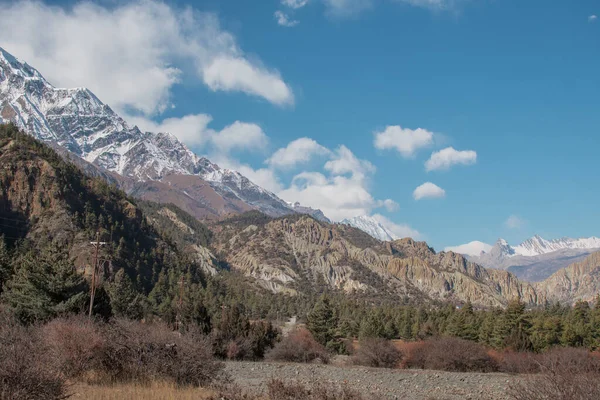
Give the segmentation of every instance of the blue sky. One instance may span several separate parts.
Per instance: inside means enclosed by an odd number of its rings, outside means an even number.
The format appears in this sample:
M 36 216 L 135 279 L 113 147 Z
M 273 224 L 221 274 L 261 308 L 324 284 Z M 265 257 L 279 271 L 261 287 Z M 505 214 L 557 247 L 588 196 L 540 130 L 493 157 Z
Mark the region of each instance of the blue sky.
M 140 29 L 123 29 L 121 35 L 141 35 L 144 40 L 133 42 L 131 52 L 120 42 L 118 51 L 100 50 L 115 59 L 99 71 L 72 59 L 94 56 L 79 43 L 83 37 L 52 29 L 41 46 L 39 38 L 0 36 L 0 46 L 31 63 L 56 85 L 71 85 L 74 75 L 85 82 L 74 86 L 87 86 L 132 121 L 149 128 L 170 127 L 199 154 L 205 154 L 223 165 L 239 169 L 290 201 L 296 195 L 303 204 L 326 209 L 338 219 L 357 213 L 375 214 L 399 232 L 417 234 L 437 249 L 476 240 L 492 243 L 500 236 L 515 244 L 536 233 L 548 238 L 599 235 L 600 110 L 600 21 L 589 17 L 600 14 L 599 1 L 445 0 L 310 0 L 296 9 L 276 1 L 209 0 L 201 2 L 168 2 L 160 6 L 180 22 L 186 7 L 194 17 L 185 30 L 168 39 L 202 43 L 198 49 L 235 55 L 259 72 L 242 83 L 219 70 L 212 81 L 208 76 L 212 61 L 198 60 L 189 51 L 167 52 L 162 46 L 178 47 Z M 106 0 L 83 11 L 79 2 L 48 1 L 44 4 L 13 5 L 11 10 L 32 19 L 33 9 L 45 18 L 68 19 L 75 25 L 94 15 L 96 20 L 118 16 L 127 24 L 127 5 Z M 156 88 L 167 94 L 154 99 L 151 92 L 142 97 L 124 84 L 107 85 L 106 73 L 139 80 L 139 90 L 154 87 L 156 80 L 143 81 L 137 71 L 139 59 L 149 60 L 143 67 L 153 67 L 155 49 L 162 49 L 156 68 L 178 68 L 177 79 Z M 267 162 L 277 150 L 302 137 L 313 155 L 302 161 L 286 159 L 287 165 Z M 477 153 L 455 153 L 451 159 L 460 163 L 427 172 L 425 164 L 434 152 L 449 148 Z M 73 50 L 70 56 L 52 57 L 38 49 L 64 45 L 66 36 Z M 429 181 L 444 190 L 426 191 L 429 196 L 415 201 L 414 189 Z M 379 149 L 374 139 L 390 125 L 400 127 Z M 279 26 L 273 13 L 281 11 L 298 24 L 292 27 Z M 410 151 L 397 151 L 412 135 L 422 141 Z M 219 26 L 208 33 L 196 25 L 206 24 L 206 15 Z M 226 45 L 213 50 L 213 41 L 227 34 Z M 117 33 L 105 35 L 106 46 L 121 40 Z M 149 18 L 146 25 L 161 32 L 160 20 Z M 135 2 L 128 7 L 154 7 L 156 2 Z M 186 120 L 195 127 L 179 123 L 185 116 L 211 116 Z

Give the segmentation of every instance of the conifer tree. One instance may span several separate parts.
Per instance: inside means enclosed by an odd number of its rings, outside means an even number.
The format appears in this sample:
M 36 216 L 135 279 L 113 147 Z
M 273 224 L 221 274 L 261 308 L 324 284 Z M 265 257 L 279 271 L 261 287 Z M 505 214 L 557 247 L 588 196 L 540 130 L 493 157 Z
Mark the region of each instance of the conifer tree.
M 110 299 L 111 308 L 114 315 L 134 319 L 141 319 L 144 314 L 145 299 L 144 296 L 136 291 L 131 280 L 126 273 L 124 269 L 120 269 L 115 275 L 113 282 L 108 285 L 108 292 Z
M 308 316 L 307 325 L 308 329 L 310 330 L 317 342 L 318 342 L 325 346 L 334 339 L 337 322 L 334 311 L 330 303 L 330 298 L 326 295 L 322 295 L 317 302 Z
M 47 320 L 58 315 L 83 311 L 87 302 L 88 286 L 83 276 L 76 271 L 73 265 L 68 259 L 67 255 L 50 251 L 44 251 L 39 254 L 30 252 L 21 257 L 15 264 L 15 273 L 6 286 L 6 290 L 2 293 L 2 298 L 21 321 L 28 323 Z

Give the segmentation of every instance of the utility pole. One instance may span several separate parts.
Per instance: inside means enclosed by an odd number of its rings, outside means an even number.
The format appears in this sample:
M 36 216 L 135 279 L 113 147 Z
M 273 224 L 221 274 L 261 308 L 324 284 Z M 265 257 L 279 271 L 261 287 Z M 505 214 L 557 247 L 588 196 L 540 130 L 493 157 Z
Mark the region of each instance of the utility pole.
M 181 315 L 183 302 L 184 288 L 184 276 L 182 275 L 179 283 L 180 287 L 179 297 L 178 302 L 178 310 L 176 318 L 176 329 L 179 333 L 180 330 L 182 319 Z
M 96 276 L 98 264 L 98 257 L 99 247 L 106 244 L 106 242 L 99 242 L 99 230 L 96 233 L 96 242 L 89 242 L 96 247 L 95 248 L 92 271 L 92 278 L 90 294 L 90 298 L 89 319 L 92 316 L 93 306 L 96 289 Z

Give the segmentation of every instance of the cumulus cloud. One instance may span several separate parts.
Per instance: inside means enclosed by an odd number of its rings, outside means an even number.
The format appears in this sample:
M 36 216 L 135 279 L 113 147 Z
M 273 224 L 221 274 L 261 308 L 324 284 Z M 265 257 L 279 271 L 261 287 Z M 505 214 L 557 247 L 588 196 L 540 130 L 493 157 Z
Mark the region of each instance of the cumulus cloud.
M 314 156 L 322 156 L 330 154 L 330 150 L 320 144 L 311 138 L 303 137 L 290 142 L 286 147 L 278 149 L 270 158 L 266 160 L 266 163 L 275 168 L 291 168 L 310 161 Z
M 209 149 L 217 158 L 234 150 L 244 150 L 249 151 L 265 149 L 268 143 L 268 137 L 258 124 L 236 121 L 219 131 L 213 129 L 208 126 L 212 121 L 212 116 L 205 114 L 196 115 L 188 115 L 181 118 L 168 118 L 159 123 L 144 117 L 127 117 L 128 122 L 138 126 L 142 131 L 161 132 L 167 132 L 172 134 L 185 144 L 197 148 Z
M 457 246 L 450 246 L 445 248 L 444 251 L 448 252 L 450 251 L 461 254 L 473 256 L 479 256 L 483 252 L 488 252 L 492 249 L 492 245 L 483 242 L 477 241 L 472 241 L 472 242 L 465 244 Z
M 452 146 L 438 151 L 434 152 L 425 164 L 426 169 L 427 171 L 442 170 L 446 170 L 455 165 L 471 165 L 476 163 L 477 157 L 477 153 L 471 150 L 465 151 L 457 151 Z
M 159 113 L 171 106 L 171 89 L 188 77 L 201 80 L 213 91 L 238 91 L 263 98 L 277 105 L 293 104 L 293 92 L 277 71 L 263 66 L 260 62 L 250 61 L 238 45 L 234 36 L 221 28 L 217 17 L 213 14 L 197 12 L 190 8 L 177 8 L 155 0 L 138 0 L 106 6 L 84 1 L 71 6 L 50 6 L 40 2 L 27 0 L 16 2 L 3 2 L 0 24 L 0 42 L 6 50 L 39 68 L 54 85 L 64 87 L 87 87 L 117 111 L 132 110 L 147 116 Z
M 372 217 L 378 221 L 385 228 L 397 238 L 402 238 L 409 237 L 415 239 L 421 238 L 421 233 L 413 228 L 406 224 L 399 224 L 395 223 L 381 214 L 374 214 Z
M 291 19 L 287 14 L 279 10 L 274 13 L 274 16 L 278 24 L 278 25 L 286 27 L 291 27 L 295 26 L 299 24 L 299 21 Z
M 308 4 L 308 0 L 282 0 L 281 3 L 283 5 L 293 9 L 298 9 L 303 7 Z
M 220 151 L 228 152 L 234 149 L 242 149 L 246 150 L 265 149 L 268 143 L 268 139 L 267 136 L 259 125 L 251 123 L 237 121 L 212 136 L 211 141 Z
M 445 197 L 445 190 L 434 184 L 430 182 L 426 182 L 415 189 L 413 193 L 413 197 L 415 200 L 419 200 L 427 198 L 440 198 Z
M 208 127 L 212 120 L 212 116 L 205 114 L 197 114 L 195 115 L 187 115 L 181 118 L 171 118 L 165 119 L 161 122 L 156 122 L 147 118 L 141 117 L 127 117 L 128 122 L 139 127 L 142 131 L 157 132 L 167 132 L 176 136 L 179 140 L 188 145 L 193 146 L 201 146 L 207 143 L 214 134 L 214 131 Z
M 396 126 L 387 126 L 382 132 L 375 132 L 374 146 L 378 149 L 395 149 L 404 157 L 412 157 L 418 149 L 432 145 L 434 136 L 432 132 L 419 128 L 415 130 L 400 127 L 402 126 L 394 125 Z
M 592 23 L 596 21 L 598 19 L 597 15 L 590 15 L 588 18 L 588 22 Z
M 306 171 L 299 173 L 294 176 L 290 185 L 277 193 L 283 199 L 292 202 L 298 201 L 304 205 L 320 209 L 331 219 L 336 221 L 361 215 L 368 215 L 373 210 L 380 207 L 391 209 L 397 208 L 397 204 L 390 199 L 382 200 L 374 199 L 369 190 L 370 179 L 376 168 L 370 162 L 358 158 L 346 147 L 342 145 L 335 150 L 330 152 L 329 159 L 323 167 L 323 171 Z
M 223 56 L 216 58 L 211 62 L 202 68 L 202 73 L 204 78 L 204 82 L 214 91 L 220 90 L 225 91 L 239 91 L 265 98 L 267 100 L 275 104 L 280 105 L 293 104 L 294 98 L 291 90 L 287 84 L 281 79 L 277 71 L 269 71 L 259 66 L 253 64 L 244 58 L 233 56 Z
M 505 226 L 510 229 L 518 229 L 522 227 L 526 224 L 526 221 L 516 215 L 510 215 L 504 223 Z

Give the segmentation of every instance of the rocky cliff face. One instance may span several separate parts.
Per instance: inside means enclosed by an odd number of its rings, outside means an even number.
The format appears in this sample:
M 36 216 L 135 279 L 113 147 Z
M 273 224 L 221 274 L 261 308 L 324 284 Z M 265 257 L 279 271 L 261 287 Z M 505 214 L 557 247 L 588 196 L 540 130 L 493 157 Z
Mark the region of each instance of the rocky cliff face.
M 582 261 L 574 263 L 566 268 L 560 270 L 544 281 L 537 284 L 536 287 L 538 292 L 550 301 L 558 301 L 562 303 L 571 304 L 579 300 L 592 301 L 600 294 L 600 251 L 590 255 Z
M 489 271 L 455 253 L 435 253 L 426 243 L 405 239 L 384 243 L 377 241 L 358 229 L 343 225 L 334 225 L 317 221 L 309 217 L 284 217 L 272 220 L 244 220 L 236 219 L 224 222 L 215 227 L 215 248 L 225 257 L 232 267 L 255 279 L 263 286 L 277 292 L 293 293 L 307 289 L 320 282 L 330 287 L 350 293 L 354 292 L 399 298 L 408 296 L 415 300 L 447 300 L 463 303 L 469 300 L 480 306 L 501 306 L 514 297 L 519 297 L 529 303 L 538 303 L 536 291 L 528 284 L 521 282 L 507 271 Z

